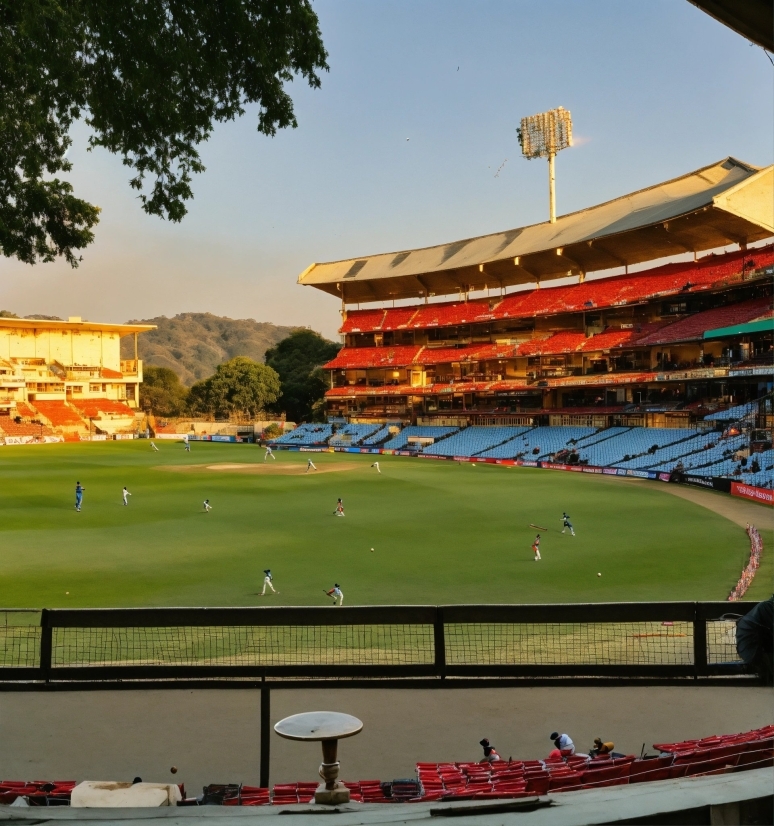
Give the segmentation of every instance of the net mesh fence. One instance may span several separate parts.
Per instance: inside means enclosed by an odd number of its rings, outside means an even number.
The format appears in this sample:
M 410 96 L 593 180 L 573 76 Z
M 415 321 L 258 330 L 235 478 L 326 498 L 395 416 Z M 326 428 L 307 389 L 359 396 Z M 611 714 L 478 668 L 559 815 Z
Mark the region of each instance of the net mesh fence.
M 104 628 L 56 628 L 53 635 L 52 666 L 157 665 L 268 666 L 346 665 L 415 665 L 432 664 L 434 660 L 433 625 L 326 625 L 317 626 L 207 626 Z
M 707 663 L 714 664 L 737 663 L 741 661 L 736 648 L 736 621 L 732 619 L 722 619 L 707 622 Z
M 432 665 L 435 660 L 434 629 L 430 624 L 376 624 L 368 625 L 278 626 L 213 626 L 53 628 L 52 633 L 52 667 L 84 667 L 121 665 L 240 666 L 375 666 Z M 447 623 L 444 628 L 447 666 L 495 665 L 550 666 L 573 665 L 693 665 L 694 642 L 692 622 L 581 622 L 567 623 Z M 40 661 L 39 613 L 0 611 L 0 667 L 36 667 Z M 736 623 L 732 618 L 707 622 L 707 661 L 709 665 L 741 662 L 736 650 Z
M 39 626 L 40 616 L 38 612 L 5 610 L 0 612 L 0 667 L 8 668 L 19 667 L 35 667 L 39 664 L 40 652 L 40 639 L 41 631 Z
M 624 623 L 539 623 L 455 624 L 446 626 L 446 661 L 450 665 L 690 665 L 693 661 L 693 623 L 628 622 Z

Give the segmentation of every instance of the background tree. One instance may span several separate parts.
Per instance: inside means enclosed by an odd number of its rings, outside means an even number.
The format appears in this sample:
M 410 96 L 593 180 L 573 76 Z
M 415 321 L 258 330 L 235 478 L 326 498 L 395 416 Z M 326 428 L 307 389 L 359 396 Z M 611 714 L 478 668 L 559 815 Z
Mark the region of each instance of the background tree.
M 317 17 L 308 0 L 216 0 L 0 0 L 0 251 L 30 264 L 62 256 L 74 267 L 78 262 L 76 251 L 92 242 L 99 209 L 74 195 L 72 185 L 54 176 L 72 169 L 66 157 L 72 124 L 81 117 L 92 130 L 88 147 L 100 146 L 122 157 L 123 163 L 134 171 L 130 181 L 147 213 L 178 221 L 186 214 L 185 201 L 193 197 L 191 175 L 205 170 L 196 147 L 210 136 L 216 122 L 229 121 L 243 114 L 247 104 L 258 104 L 258 131 L 271 137 L 278 129 L 298 125 L 285 84 L 300 74 L 314 89 L 320 85 L 318 71 L 328 68 Z
M 143 371 L 144 377 L 140 389 L 140 405 L 143 410 L 158 416 L 179 416 L 184 414 L 187 409 L 189 390 L 182 384 L 178 375 L 170 368 L 151 366 L 144 366 Z
M 196 411 L 217 416 L 239 415 L 253 418 L 260 412 L 268 409 L 280 397 L 280 383 L 279 376 L 272 368 L 244 357 L 237 357 L 218 366 L 214 375 L 193 385 L 190 391 L 190 406 Z
M 277 371 L 282 385 L 282 396 L 274 408 L 278 412 L 285 412 L 289 420 L 297 422 L 319 420 L 323 408 L 319 404 L 328 386 L 326 374 L 320 369 L 322 365 L 334 358 L 342 345 L 326 339 L 316 332 L 306 329 L 301 329 L 293 332 L 273 348 L 266 350 L 265 363 Z

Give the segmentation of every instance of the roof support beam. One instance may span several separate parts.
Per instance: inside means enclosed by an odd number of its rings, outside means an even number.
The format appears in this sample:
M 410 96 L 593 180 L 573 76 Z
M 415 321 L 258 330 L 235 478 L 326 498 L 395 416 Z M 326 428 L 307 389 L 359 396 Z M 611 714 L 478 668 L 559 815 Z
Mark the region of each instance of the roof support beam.
M 669 222 L 664 222 L 660 227 L 669 237 L 669 242 L 687 252 L 695 253 L 695 247 L 686 245 L 685 243 L 677 239 L 672 230 L 670 230 Z M 658 225 L 656 225 L 655 229 L 659 229 Z
M 585 266 L 581 264 L 575 259 L 565 254 L 563 247 L 558 247 L 556 251 L 557 256 L 568 262 L 569 264 L 579 272 L 579 283 L 583 283 L 585 281 L 586 271 Z
M 523 272 L 535 281 L 536 289 L 540 289 L 540 277 L 523 266 L 520 262 L 520 257 L 515 257 L 513 260 L 514 266 L 519 270 Z
M 600 243 L 593 239 L 586 242 L 588 247 L 607 256 L 607 257 L 625 268 L 628 273 L 628 262 L 627 260 L 612 252 Z

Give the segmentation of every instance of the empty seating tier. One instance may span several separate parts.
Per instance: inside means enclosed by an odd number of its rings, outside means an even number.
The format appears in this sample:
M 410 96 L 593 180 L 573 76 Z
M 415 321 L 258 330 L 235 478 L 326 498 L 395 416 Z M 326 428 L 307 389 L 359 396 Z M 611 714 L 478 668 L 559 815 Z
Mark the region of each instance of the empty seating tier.
M 406 449 L 409 445 L 409 438 L 414 437 L 431 438 L 435 440 L 439 440 L 456 432 L 459 428 L 453 427 L 431 426 L 410 426 L 405 428 L 398 434 L 383 445 L 383 449 L 398 450 Z
M 529 428 L 509 427 L 483 427 L 471 426 L 423 450 L 424 455 L 460 456 L 471 457 L 526 432 Z

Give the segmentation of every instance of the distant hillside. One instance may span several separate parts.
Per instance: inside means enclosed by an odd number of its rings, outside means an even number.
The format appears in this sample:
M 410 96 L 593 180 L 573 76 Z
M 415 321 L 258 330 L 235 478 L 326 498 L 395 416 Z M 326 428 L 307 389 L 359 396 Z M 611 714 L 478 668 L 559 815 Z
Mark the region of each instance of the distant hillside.
M 184 384 L 189 385 L 214 373 L 217 365 L 237 356 L 245 356 L 262 362 L 266 350 L 288 336 L 296 328 L 276 325 L 251 319 L 234 319 L 216 316 L 209 313 L 182 313 L 171 318 L 161 317 L 127 322 L 158 325 L 156 330 L 141 334 L 138 338 L 138 354 L 145 364 L 171 368 L 178 374 Z M 133 358 L 133 337 L 126 337 L 122 342 L 122 358 Z

